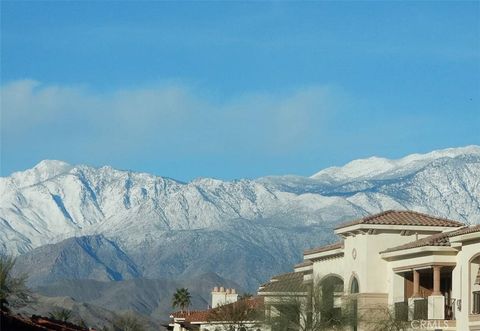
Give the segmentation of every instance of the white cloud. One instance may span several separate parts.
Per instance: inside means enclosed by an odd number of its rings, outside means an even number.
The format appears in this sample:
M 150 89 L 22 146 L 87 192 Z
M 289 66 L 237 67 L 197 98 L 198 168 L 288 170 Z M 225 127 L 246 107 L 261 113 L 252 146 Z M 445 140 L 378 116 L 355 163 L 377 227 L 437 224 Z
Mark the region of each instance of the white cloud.
M 96 93 L 82 86 L 57 86 L 30 80 L 19 80 L 1 86 L 2 134 L 7 141 L 21 144 L 35 139 L 36 143 L 54 141 L 82 150 L 97 150 L 124 151 L 154 144 L 160 149 L 178 150 L 183 153 L 208 152 L 217 152 L 227 149 L 249 149 L 275 153 L 296 148 L 306 140 L 311 139 L 313 130 L 321 130 L 324 125 L 325 117 L 335 106 L 335 90 L 329 87 L 311 86 L 282 94 L 274 93 L 249 93 L 221 102 L 212 100 L 203 91 L 176 84 L 167 84 L 143 88 L 118 90 L 112 92 Z

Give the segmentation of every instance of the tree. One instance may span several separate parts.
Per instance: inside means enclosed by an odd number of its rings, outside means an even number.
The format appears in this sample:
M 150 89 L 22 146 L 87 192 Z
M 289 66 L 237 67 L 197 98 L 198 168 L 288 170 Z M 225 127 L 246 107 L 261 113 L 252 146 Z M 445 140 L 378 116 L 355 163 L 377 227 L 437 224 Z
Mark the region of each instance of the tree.
M 67 309 L 61 308 L 62 309 L 57 309 L 52 312 L 49 313 L 49 317 L 52 319 L 61 321 L 66 322 L 68 322 L 72 316 L 72 311 Z
M 0 255 L 0 311 L 9 311 L 11 306 L 20 306 L 28 302 L 30 293 L 25 284 L 26 282 L 27 276 L 23 275 L 16 277 L 12 277 L 12 270 L 15 264 L 15 259 L 11 257 Z
M 145 326 L 143 322 L 134 314 L 130 312 L 129 312 L 120 316 L 114 320 L 113 325 L 113 330 L 118 331 L 143 331 L 145 330 Z
M 238 299 L 238 300 L 251 299 L 253 296 L 253 294 L 246 292 L 242 294 L 241 294 Z
M 402 331 L 411 328 L 411 321 L 408 321 L 408 315 L 412 313 L 410 308 L 407 303 L 402 303 L 396 306 L 398 307 L 386 305 L 377 305 L 368 309 L 368 312 L 363 313 L 362 320 L 365 330 L 372 331 L 378 330 L 387 331 Z
M 210 323 L 221 326 L 226 330 L 232 330 L 230 329 L 239 330 L 259 326 L 263 323 L 264 315 L 264 311 L 263 306 L 258 299 L 252 298 L 241 299 L 236 302 L 223 305 L 216 308 L 212 309 L 207 317 L 207 321 Z
M 269 325 L 273 331 L 295 330 L 304 331 L 342 330 L 346 327 L 355 325 L 358 321 L 355 311 L 355 301 L 349 298 L 344 296 L 341 303 L 335 298 L 336 293 L 343 293 L 343 284 L 339 284 L 333 279 L 327 279 L 321 283 L 315 282 L 317 284 L 309 287 L 305 292 L 292 293 L 288 295 L 271 298 L 267 305 L 267 300 L 265 303 L 269 310 L 266 314 L 265 324 Z M 337 287 L 341 285 L 341 289 Z
M 178 289 L 178 287 L 172 298 L 172 307 L 174 308 L 178 307 L 180 308 L 183 313 L 185 309 L 189 307 L 191 303 L 191 296 L 187 288 L 182 288 Z

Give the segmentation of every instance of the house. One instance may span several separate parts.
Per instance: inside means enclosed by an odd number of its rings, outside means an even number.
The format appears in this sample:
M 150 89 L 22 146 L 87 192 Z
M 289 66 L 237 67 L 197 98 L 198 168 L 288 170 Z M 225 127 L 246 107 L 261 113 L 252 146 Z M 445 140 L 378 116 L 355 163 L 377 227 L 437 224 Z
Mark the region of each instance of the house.
M 206 310 L 186 311 L 175 312 L 170 315 L 170 322 L 167 327 L 168 330 L 177 331 L 197 330 L 202 331 L 220 331 L 229 330 L 232 326 L 234 331 L 247 331 L 245 330 L 261 331 L 261 324 L 259 321 L 258 313 L 263 311 L 263 297 L 256 296 L 249 298 L 244 298 L 240 299 L 235 289 L 225 289 L 222 287 L 215 287 L 211 293 L 212 297 L 212 301 L 211 308 Z
M 320 305 L 315 300 L 317 295 L 311 295 L 315 288 L 321 288 L 321 300 L 327 302 L 339 317 L 348 308 L 354 318 L 346 330 L 379 330 L 377 323 L 383 319 L 392 318 L 397 321 L 403 321 L 406 328 L 412 330 L 450 330 L 467 331 L 480 330 L 480 225 L 468 226 L 459 222 L 410 211 L 396 211 L 392 210 L 365 217 L 339 226 L 334 230 L 340 240 L 336 243 L 304 251 L 304 261 L 294 267 L 294 272 L 274 277 L 270 282 L 261 286 L 258 294 L 264 298 L 265 316 L 278 317 L 285 311 L 286 303 L 295 301 L 301 309 L 295 317 L 300 325 L 304 326 L 312 323 L 316 313 L 315 307 Z M 271 329 L 285 330 L 290 326 L 280 325 Z M 304 320 L 300 321 L 302 312 L 308 312 Z

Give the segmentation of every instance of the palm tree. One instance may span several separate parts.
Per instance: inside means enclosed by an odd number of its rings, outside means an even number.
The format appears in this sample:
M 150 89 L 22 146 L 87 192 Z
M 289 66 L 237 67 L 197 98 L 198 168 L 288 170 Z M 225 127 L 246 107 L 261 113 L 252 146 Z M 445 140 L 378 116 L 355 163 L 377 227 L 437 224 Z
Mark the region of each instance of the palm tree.
M 67 309 L 57 309 L 49 314 L 49 317 L 53 319 L 65 322 L 68 322 L 71 317 L 72 313 L 72 311 Z
M 185 308 L 188 308 L 191 303 L 191 296 L 187 288 L 182 288 L 178 289 L 178 287 L 172 298 L 172 306 L 173 308 L 178 307 L 180 307 L 181 311 L 183 312 Z
M 25 284 L 27 276 L 12 277 L 12 270 L 15 263 L 15 259 L 11 257 L 7 256 L 0 255 L 0 311 L 10 311 L 9 307 L 15 304 L 19 305 L 23 304 L 28 301 L 29 297 L 29 291 Z

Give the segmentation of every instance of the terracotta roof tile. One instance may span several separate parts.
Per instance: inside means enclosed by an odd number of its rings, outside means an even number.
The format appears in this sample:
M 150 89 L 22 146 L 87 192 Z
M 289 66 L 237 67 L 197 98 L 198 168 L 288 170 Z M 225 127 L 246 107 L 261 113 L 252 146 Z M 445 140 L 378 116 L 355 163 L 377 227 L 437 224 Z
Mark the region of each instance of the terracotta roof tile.
M 179 312 L 175 312 L 171 314 L 174 318 L 184 318 L 186 322 L 198 322 L 207 321 L 207 318 L 209 314 L 210 310 L 203 310 L 201 311 L 191 311 Z
M 462 235 L 476 232 L 480 232 L 480 223 L 479 225 L 469 226 L 463 228 L 458 230 L 453 231 L 450 236 L 450 237 Z
M 394 225 L 417 226 L 428 226 L 451 227 L 458 227 L 466 225 L 464 223 L 443 218 L 436 217 L 413 211 L 403 211 L 389 210 L 384 212 L 368 216 L 351 222 L 345 223 L 335 229 L 339 229 L 358 224 Z
M 402 245 L 390 248 L 382 252 L 383 253 L 403 250 L 407 249 L 414 248 L 429 246 L 451 246 L 449 238 L 460 235 L 477 232 L 480 232 L 480 224 L 475 226 L 466 226 L 457 230 L 450 231 L 436 234 Z
M 88 331 L 88 329 L 81 326 L 76 325 L 72 323 L 61 321 L 41 316 L 33 315 L 29 318 L 18 314 L 14 315 L 1 311 L 0 312 L 0 331 L 5 323 L 5 330 L 44 331 L 51 330 L 74 331 Z
M 211 314 L 216 310 L 215 309 L 201 310 L 182 312 L 175 312 L 170 315 L 174 318 L 184 318 L 186 322 L 190 323 L 197 322 L 205 322 L 209 320 L 210 316 L 212 316 L 215 314 Z M 263 304 L 264 298 L 260 296 L 255 296 L 251 298 L 244 299 L 252 309 L 260 306 Z M 240 301 L 221 306 L 224 307 L 229 306 L 233 306 L 239 303 Z
M 311 249 L 308 249 L 304 251 L 304 255 L 308 255 L 312 254 L 319 253 L 331 250 L 342 248 L 344 247 L 344 245 L 343 241 L 340 241 L 335 243 L 319 247 Z

